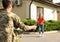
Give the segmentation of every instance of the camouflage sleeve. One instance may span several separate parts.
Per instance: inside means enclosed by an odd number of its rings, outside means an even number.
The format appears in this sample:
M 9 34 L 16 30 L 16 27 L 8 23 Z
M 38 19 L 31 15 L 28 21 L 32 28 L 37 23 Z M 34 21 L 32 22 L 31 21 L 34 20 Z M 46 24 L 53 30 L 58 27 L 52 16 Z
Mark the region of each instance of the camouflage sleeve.
M 19 17 L 16 15 L 14 15 L 13 18 L 14 26 L 15 28 L 19 28 L 25 31 L 29 29 L 26 29 L 30 27 L 26 25 L 22 22 L 21 21 L 20 17 Z

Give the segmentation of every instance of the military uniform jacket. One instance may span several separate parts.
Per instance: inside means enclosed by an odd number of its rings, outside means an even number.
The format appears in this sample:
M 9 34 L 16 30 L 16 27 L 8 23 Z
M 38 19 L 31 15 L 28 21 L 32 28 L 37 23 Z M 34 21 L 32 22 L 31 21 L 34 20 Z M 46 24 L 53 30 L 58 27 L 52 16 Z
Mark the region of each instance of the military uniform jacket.
M 6 10 L 1 10 L 0 13 L 0 42 L 13 42 L 12 35 L 14 31 L 14 29 L 19 28 L 22 32 L 27 30 L 25 29 L 29 27 L 27 26 L 21 22 L 21 19 L 15 14 L 11 12 L 7 12 Z

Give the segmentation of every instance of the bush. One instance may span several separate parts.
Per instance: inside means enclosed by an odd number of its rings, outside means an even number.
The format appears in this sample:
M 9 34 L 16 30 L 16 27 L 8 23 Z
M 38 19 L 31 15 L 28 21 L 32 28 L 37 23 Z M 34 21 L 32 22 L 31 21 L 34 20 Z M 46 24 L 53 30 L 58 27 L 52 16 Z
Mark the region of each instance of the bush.
M 37 27 L 37 22 L 35 20 L 25 19 L 20 20 L 26 25 L 32 26 L 30 25 L 36 25 Z M 27 31 L 30 32 L 36 32 L 38 30 L 29 30 L 31 31 Z
M 22 19 L 22 21 L 25 25 L 29 25 L 29 26 L 33 25 L 37 25 L 37 22 L 34 20 L 26 19 Z
M 56 21 L 50 20 L 49 21 L 45 21 L 44 24 L 44 30 L 47 31 L 58 30 L 60 30 L 60 21 Z
M 60 30 L 60 21 L 48 20 L 50 21 L 45 21 L 44 24 L 44 31 L 49 31 L 56 30 Z M 35 25 L 37 26 L 37 29 L 35 31 L 33 30 L 30 31 L 38 32 L 39 31 L 38 28 L 38 24 L 35 20 L 23 19 L 22 18 L 22 22 L 26 25 L 30 25 L 28 26 Z

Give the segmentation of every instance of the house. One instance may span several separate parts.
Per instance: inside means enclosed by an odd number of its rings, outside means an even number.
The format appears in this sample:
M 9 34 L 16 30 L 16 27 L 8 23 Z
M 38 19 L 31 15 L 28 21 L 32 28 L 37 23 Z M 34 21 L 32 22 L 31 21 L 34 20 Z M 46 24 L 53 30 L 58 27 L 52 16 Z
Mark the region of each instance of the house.
M 31 15 L 32 17 L 31 18 L 35 18 L 34 15 L 36 16 L 36 19 L 38 17 L 39 11 L 41 15 L 44 15 L 44 18 L 45 20 L 60 20 L 60 12 L 59 12 L 60 11 L 60 5 L 57 5 L 52 2 L 51 2 L 52 0 L 51 1 L 46 0 L 44 1 L 44 0 L 35 0 L 32 2 L 32 4 L 31 4 Z M 33 15 L 34 14 L 34 15 Z
M 38 14 L 39 14 L 43 15 L 45 20 L 60 20 L 60 5 L 54 4 L 52 1 L 54 0 L 48 0 L 50 1 L 46 0 L 12 0 L 13 4 L 13 10 L 12 11 L 22 18 L 32 19 L 33 20 L 37 20 L 38 16 Z M 2 7 L 2 5 L 0 5 L 0 10 Z M 0 4 L 1 4 L 1 0 L 0 0 Z

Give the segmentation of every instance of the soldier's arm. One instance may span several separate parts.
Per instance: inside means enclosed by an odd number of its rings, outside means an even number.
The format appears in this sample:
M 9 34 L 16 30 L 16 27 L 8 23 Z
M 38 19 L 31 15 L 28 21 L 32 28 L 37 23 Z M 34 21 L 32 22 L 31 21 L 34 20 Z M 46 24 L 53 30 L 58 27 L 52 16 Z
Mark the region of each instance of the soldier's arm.
M 14 26 L 17 28 L 19 28 L 25 31 L 33 29 L 36 29 L 36 26 L 35 25 L 31 26 L 28 26 L 26 25 L 22 22 L 21 21 L 20 16 L 19 18 L 16 14 L 13 18 Z

